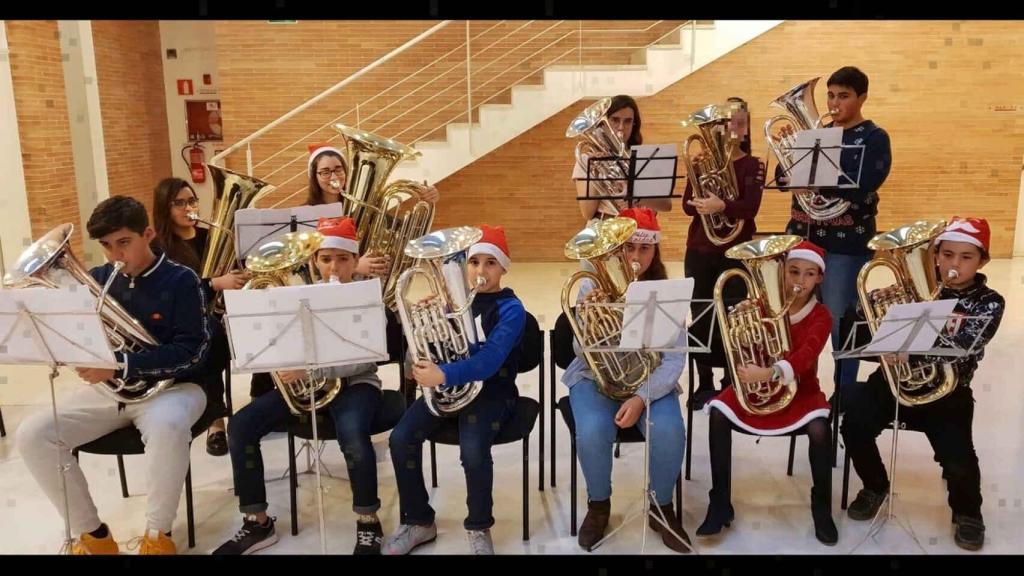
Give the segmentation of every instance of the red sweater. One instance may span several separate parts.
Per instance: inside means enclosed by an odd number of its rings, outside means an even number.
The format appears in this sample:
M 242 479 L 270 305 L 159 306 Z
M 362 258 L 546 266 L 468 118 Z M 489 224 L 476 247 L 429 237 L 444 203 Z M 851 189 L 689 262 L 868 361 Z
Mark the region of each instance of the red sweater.
M 687 250 L 722 253 L 728 248 L 751 239 L 756 229 L 754 219 L 760 207 L 765 177 L 765 164 L 756 157 L 748 155 L 733 162 L 739 189 L 739 198 L 734 201 L 725 200 L 724 215 L 731 218 L 746 220 L 740 233 L 733 241 L 721 246 L 716 246 L 710 242 L 704 230 L 703 221 L 695 208 L 687 203 L 693 199 L 692 183 L 688 180 L 682 203 L 683 211 L 692 218 L 687 237 Z

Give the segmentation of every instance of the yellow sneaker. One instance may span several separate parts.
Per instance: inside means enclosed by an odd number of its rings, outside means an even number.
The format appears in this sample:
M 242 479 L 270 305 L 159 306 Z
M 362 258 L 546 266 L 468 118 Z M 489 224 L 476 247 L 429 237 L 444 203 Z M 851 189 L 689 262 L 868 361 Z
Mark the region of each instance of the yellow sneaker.
M 172 540 L 160 531 L 151 529 L 143 536 L 141 546 L 139 552 L 140 555 L 176 555 L 176 546 Z
M 78 540 L 73 543 L 71 550 L 71 555 L 115 555 L 119 554 L 118 544 L 114 539 L 111 532 L 108 527 L 106 538 L 97 538 L 92 536 L 88 533 L 81 534 Z

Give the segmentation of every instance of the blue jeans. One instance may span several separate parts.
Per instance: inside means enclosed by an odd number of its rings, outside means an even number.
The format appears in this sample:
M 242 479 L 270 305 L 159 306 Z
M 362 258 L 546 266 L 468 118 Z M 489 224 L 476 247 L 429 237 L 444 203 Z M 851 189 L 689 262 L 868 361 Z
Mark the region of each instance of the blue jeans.
M 831 314 L 833 322 L 831 336 L 834 351 L 841 350 L 844 344 L 840 334 L 840 323 L 849 305 L 858 299 L 856 280 L 860 269 L 871 259 L 871 255 L 852 255 L 827 253 L 825 258 L 826 266 L 825 276 L 822 287 L 823 302 Z M 838 360 L 840 388 L 856 381 L 859 364 L 857 359 Z
M 570 401 L 575 422 L 577 452 L 587 486 L 589 501 L 602 501 L 611 497 L 612 452 L 618 429 L 613 418 L 623 404 L 600 394 L 594 381 L 583 379 L 570 388 Z M 650 448 L 650 479 L 658 506 L 671 505 L 674 485 L 679 475 L 684 458 L 685 432 L 678 395 L 669 394 L 650 403 L 652 412 Z M 643 434 L 646 430 L 646 409 L 635 426 Z
M 493 461 L 491 455 L 491 447 L 501 430 L 513 416 L 517 405 L 517 398 L 491 398 L 482 394 L 452 417 L 458 420 L 460 456 L 466 478 L 468 515 L 464 521 L 465 530 L 483 530 L 493 526 Z M 437 417 L 430 413 L 421 396 L 406 411 L 391 433 L 389 443 L 400 499 L 400 524 L 429 525 L 434 524 L 435 512 L 430 505 L 423 474 L 422 459 L 422 446 L 429 436 L 447 422 L 448 418 Z
M 377 492 L 376 455 L 370 439 L 371 426 L 381 406 L 381 390 L 372 385 L 363 383 L 345 387 L 342 391 L 326 408 L 334 422 L 338 440 L 346 461 L 353 495 L 353 511 L 358 514 L 372 514 L 381 507 Z M 243 515 L 264 512 L 268 509 L 260 441 L 277 426 L 288 419 L 291 414 L 279 390 L 276 388 L 253 400 L 229 420 L 228 435 L 235 489 Z

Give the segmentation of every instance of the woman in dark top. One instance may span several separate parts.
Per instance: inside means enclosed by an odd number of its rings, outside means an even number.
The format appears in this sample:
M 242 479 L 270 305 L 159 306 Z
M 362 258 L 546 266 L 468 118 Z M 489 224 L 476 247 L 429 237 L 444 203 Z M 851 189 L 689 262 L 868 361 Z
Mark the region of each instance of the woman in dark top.
M 765 177 L 765 164 L 758 158 L 751 155 L 750 120 L 745 101 L 737 97 L 730 97 L 727 102 L 737 104 L 730 127 L 740 138 L 739 148 L 732 155 L 739 195 L 736 200 L 724 200 L 716 197 L 695 198 L 691 182 L 687 182 L 683 200 L 683 211 L 692 218 L 689 228 L 684 265 L 684 276 L 694 278 L 693 299 L 712 299 L 715 282 L 721 273 L 730 268 L 742 268 L 742 264 L 725 256 L 726 249 L 751 239 L 756 230 L 754 219 L 760 207 Z M 726 367 L 721 335 L 716 322 L 712 324 L 712 310 L 704 311 L 709 303 L 695 303 L 692 307 L 693 318 L 699 318 L 689 330 L 703 342 L 708 338 L 709 329 L 713 330 L 710 353 L 694 355 L 699 381 L 698 388 L 689 402 L 696 410 L 716 393 L 713 381 L 712 366 Z M 734 220 L 745 219 L 742 230 L 735 239 L 721 246 L 714 245 L 708 238 L 700 215 L 721 213 Z M 727 305 L 737 302 L 746 296 L 745 285 L 736 278 L 726 285 L 724 292 Z M 728 384 L 728 371 L 724 370 L 723 385 Z
M 154 189 L 153 210 L 153 221 L 157 234 L 153 241 L 170 259 L 187 266 L 199 274 L 208 230 L 197 226 L 188 216 L 190 212 L 198 212 L 198 196 L 185 180 L 171 177 L 161 180 Z M 220 322 L 214 322 L 214 335 L 207 362 L 208 381 L 204 383 L 209 401 L 223 404 L 224 394 L 223 372 L 229 361 L 229 350 L 226 335 Z M 202 278 L 208 302 L 212 301 L 214 292 L 229 289 L 239 289 L 245 284 L 246 276 L 243 272 L 230 272 L 222 276 L 214 278 Z M 223 418 L 215 421 L 209 428 L 207 438 L 207 453 L 220 457 L 227 454 L 228 448 L 225 430 L 225 422 Z

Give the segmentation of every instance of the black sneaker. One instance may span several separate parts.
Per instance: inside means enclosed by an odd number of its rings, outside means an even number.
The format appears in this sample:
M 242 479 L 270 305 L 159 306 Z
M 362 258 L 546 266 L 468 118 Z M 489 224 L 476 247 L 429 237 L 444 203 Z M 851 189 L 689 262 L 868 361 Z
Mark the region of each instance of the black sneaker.
M 365 523 L 357 521 L 356 543 L 353 554 L 356 555 L 380 555 L 383 536 L 382 526 L 380 522 Z
M 847 513 L 851 519 L 860 521 L 873 519 L 879 508 L 886 498 L 886 494 L 875 492 L 863 487 L 848 508 Z
M 982 548 L 984 541 L 985 527 L 981 518 L 976 518 L 961 514 L 956 514 L 954 517 L 955 530 L 954 537 L 955 543 L 962 548 L 971 551 L 977 551 Z
M 248 555 L 271 546 L 279 540 L 275 532 L 274 527 L 275 518 L 270 517 L 265 525 L 249 517 L 245 517 L 241 529 L 228 541 L 212 552 L 213 555 Z
M 229 449 L 225 431 L 213 431 L 207 433 L 206 451 L 213 456 L 223 456 L 228 454 Z

